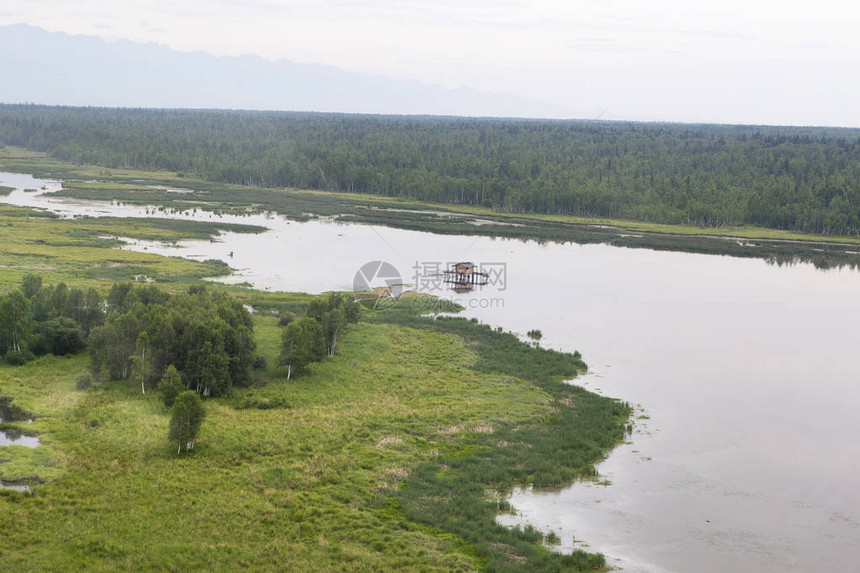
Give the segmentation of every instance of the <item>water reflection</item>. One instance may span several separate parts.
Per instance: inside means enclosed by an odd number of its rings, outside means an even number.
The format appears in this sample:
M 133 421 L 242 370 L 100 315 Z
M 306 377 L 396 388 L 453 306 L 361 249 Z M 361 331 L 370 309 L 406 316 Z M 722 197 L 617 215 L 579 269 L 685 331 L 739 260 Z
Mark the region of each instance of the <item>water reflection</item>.
M 29 417 L 25 412 L 16 406 L 7 398 L 0 397 L 0 446 L 17 445 L 33 448 L 39 445 L 39 438 L 33 435 L 17 426 L 10 425 L 9 422 L 30 422 Z
M 857 271 L 860 267 L 860 262 L 840 260 L 824 255 L 802 256 L 784 254 L 782 255 L 772 255 L 765 258 L 766 263 L 770 265 L 791 267 L 803 264 L 810 264 L 820 271 L 838 270 L 843 268 Z M 860 252 L 853 250 L 845 250 L 844 254 L 851 256 L 860 255 Z
M 477 286 L 471 283 L 466 283 L 448 282 L 448 288 L 453 292 L 459 294 L 472 293 Z

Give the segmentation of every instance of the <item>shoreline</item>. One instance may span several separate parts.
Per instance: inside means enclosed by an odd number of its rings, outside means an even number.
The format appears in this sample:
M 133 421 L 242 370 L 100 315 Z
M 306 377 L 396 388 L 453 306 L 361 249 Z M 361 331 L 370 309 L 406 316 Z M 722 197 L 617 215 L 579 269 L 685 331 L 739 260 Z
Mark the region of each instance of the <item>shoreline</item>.
M 63 179 L 67 185 L 53 195 L 92 200 L 115 200 L 132 204 L 188 211 L 196 209 L 219 213 L 275 212 L 294 221 L 324 218 L 350 223 L 363 223 L 424 232 L 584 244 L 604 243 L 624 247 L 765 259 L 776 264 L 811 263 L 822 269 L 845 266 L 860 267 L 860 238 L 811 235 L 758 227 L 727 228 L 723 233 L 711 229 L 600 218 L 590 219 L 575 216 L 505 213 L 486 208 L 432 203 L 373 195 L 305 190 L 259 188 L 215 183 L 169 173 L 123 170 L 71 165 L 36 152 L 8 147 L 0 150 L 0 169 Z M 191 192 L 175 193 L 170 186 L 186 189 Z

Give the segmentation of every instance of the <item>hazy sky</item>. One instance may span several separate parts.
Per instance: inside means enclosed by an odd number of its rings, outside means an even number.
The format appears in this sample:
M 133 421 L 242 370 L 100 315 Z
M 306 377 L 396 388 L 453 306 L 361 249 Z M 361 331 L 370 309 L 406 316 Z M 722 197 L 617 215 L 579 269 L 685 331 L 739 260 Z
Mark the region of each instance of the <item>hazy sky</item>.
M 451 88 L 465 85 L 484 90 L 515 93 L 575 108 L 583 118 L 661 120 L 775 124 L 860 126 L 860 5 L 846 0 L 715 1 L 633 0 L 333 0 L 325 2 L 286 0 L 4 0 L 0 8 L 0 24 L 27 23 L 53 31 L 156 42 L 184 51 L 200 50 L 219 55 L 257 54 L 266 58 L 332 65 L 343 69 L 418 80 Z

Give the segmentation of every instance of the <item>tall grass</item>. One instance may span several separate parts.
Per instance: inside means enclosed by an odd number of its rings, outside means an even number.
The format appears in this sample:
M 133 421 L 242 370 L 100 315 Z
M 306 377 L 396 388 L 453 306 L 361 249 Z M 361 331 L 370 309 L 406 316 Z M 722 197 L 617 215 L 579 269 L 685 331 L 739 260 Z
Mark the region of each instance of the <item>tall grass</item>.
M 490 571 L 532 571 L 597 570 L 605 565 L 603 557 L 578 550 L 569 555 L 550 553 L 535 543 L 543 540 L 541 534 L 531 529 L 509 529 L 496 524 L 499 501 L 487 498 L 487 490 L 506 493 L 516 484 L 532 484 L 539 487 L 558 487 L 576 479 L 596 477 L 594 464 L 623 439 L 630 410 L 626 404 L 590 393 L 580 387 L 564 382 L 587 369 L 578 353 L 570 354 L 534 347 L 520 340 L 516 336 L 464 318 L 440 317 L 436 319 L 414 314 L 403 303 L 393 309 L 371 315 L 369 320 L 390 323 L 459 336 L 478 355 L 473 367 L 482 372 L 503 374 L 534 385 L 547 394 L 546 409 L 532 419 L 482 424 L 472 428 L 457 428 L 458 440 L 444 445 L 437 457 L 418 466 L 399 491 L 397 508 L 411 519 L 451 532 L 474 544 Z
M 623 406 L 561 382 L 560 378 L 583 367 L 578 359 L 521 345 L 515 338 L 466 322 L 431 321 L 409 327 L 378 320 L 357 324 L 343 339 L 337 356 L 312 366 L 306 376 L 288 382 L 276 365 L 280 329 L 275 316 L 255 315 L 258 350 L 269 360 L 262 384 L 205 402 L 208 414 L 193 452 L 178 458 L 167 440 L 168 415 L 157 393 L 142 395 L 133 383 L 97 381 L 89 391 L 75 390 L 75 379 L 86 367 L 86 356 L 44 357 L 20 368 L 0 367 L 0 391 L 33 415 L 43 444 L 27 453 L 5 452 L 0 467 L 4 479 L 31 473 L 46 481 L 29 495 L 10 491 L 0 498 L 0 569 L 96 570 L 403 570 L 407 571 L 508 570 L 588 570 L 601 567 L 601 557 L 586 554 L 556 555 L 539 545 L 540 533 L 531 529 L 509 530 L 494 523 L 499 503 L 487 500 L 487 490 L 504 491 L 515 483 L 559 484 L 590 473 L 592 465 L 618 438 Z M 509 345 L 506 354 L 523 356 L 505 366 L 485 341 Z M 303 298 L 274 293 L 272 305 L 291 304 L 299 311 Z M 529 377 L 520 377 L 529 357 L 547 356 Z

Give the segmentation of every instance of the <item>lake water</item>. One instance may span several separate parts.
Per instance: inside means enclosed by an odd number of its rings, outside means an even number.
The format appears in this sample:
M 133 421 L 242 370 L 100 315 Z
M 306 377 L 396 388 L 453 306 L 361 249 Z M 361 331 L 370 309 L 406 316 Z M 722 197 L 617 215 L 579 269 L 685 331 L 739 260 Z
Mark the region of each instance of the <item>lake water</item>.
M 517 491 L 511 499 L 520 516 L 499 518 L 506 523 L 528 523 L 560 534 L 563 551 L 575 546 L 605 553 L 611 563 L 635 572 L 814 571 L 855 571 L 860 548 L 860 418 L 856 411 L 860 396 L 857 323 L 860 316 L 860 273 L 847 270 L 820 271 L 808 265 L 777 267 L 759 260 L 632 249 L 442 235 L 322 221 L 295 223 L 270 215 L 223 217 L 225 221 L 266 225 L 271 230 L 257 235 L 223 233 L 219 242 L 190 241 L 171 246 L 136 240 L 125 247 L 192 258 L 221 258 L 238 271 L 229 282 L 248 282 L 265 289 L 314 292 L 351 288 L 357 271 L 366 261 L 389 261 L 405 280 L 422 290 L 453 297 L 467 308 L 466 315 L 521 333 L 536 327 L 543 331 L 542 344 L 567 351 L 580 350 L 592 371 L 577 381 L 585 387 L 638 405 L 636 427 L 629 443 L 617 448 L 598 469 L 609 485 L 577 483 L 556 492 Z M 0 201 L 48 208 L 62 214 L 146 216 L 145 208 L 50 198 L 18 190 Z M 472 293 L 455 294 L 438 289 L 434 272 L 455 261 L 473 261 L 491 268 L 493 283 Z M 0 185 L 55 190 L 59 183 L 0 173 Z M 200 212 L 179 217 L 212 220 L 212 214 Z

